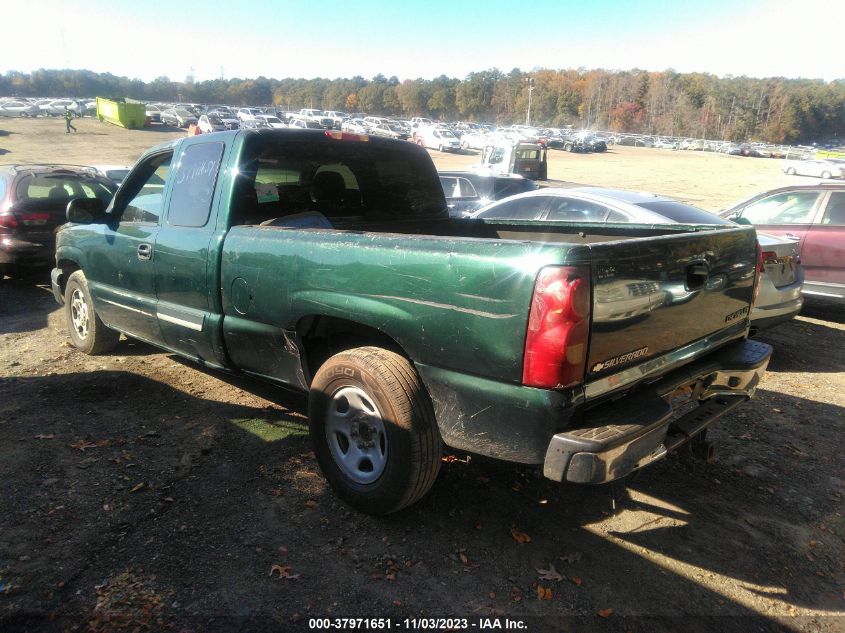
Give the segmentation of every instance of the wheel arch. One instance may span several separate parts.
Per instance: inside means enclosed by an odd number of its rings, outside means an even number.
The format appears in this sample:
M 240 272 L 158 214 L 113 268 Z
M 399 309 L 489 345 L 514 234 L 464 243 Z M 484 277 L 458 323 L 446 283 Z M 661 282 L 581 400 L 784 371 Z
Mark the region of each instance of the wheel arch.
M 302 355 L 301 361 L 306 380 L 309 385 L 320 367 L 333 355 L 352 348 L 367 346 L 375 346 L 392 351 L 406 358 L 413 364 L 413 360 L 400 343 L 389 334 L 375 327 L 354 320 L 331 316 L 315 314 L 301 317 L 296 324 L 296 333 Z

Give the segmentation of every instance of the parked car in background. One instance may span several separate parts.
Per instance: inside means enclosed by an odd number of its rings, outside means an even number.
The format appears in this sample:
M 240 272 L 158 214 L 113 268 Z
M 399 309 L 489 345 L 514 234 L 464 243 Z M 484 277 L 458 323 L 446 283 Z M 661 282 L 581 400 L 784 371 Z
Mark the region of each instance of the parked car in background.
M 357 119 L 352 119 L 346 120 L 342 123 L 341 130 L 352 133 L 364 134 L 368 134 L 370 130 L 369 126 L 361 119 L 355 118 Z
M 327 116 L 325 112 L 319 109 L 307 108 L 299 110 L 299 117 L 306 120 L 315 122 L 319 124 L 322 129 L 333 129 L 336 121 L 331 117 Z
M 537 184 L 532 180 L 515 175 L 497 175 L 480 172 L 466 171 L 442 171 L 438 173 L 447 203 L 451 217 L 467 217 L 474 211 L 494 201 L 518 194 L 537 189 Z
M 288 127 L 292 128 L 315 129 L 325 129 L 323 125 L 313 120 L 301 118 L 294 118 L 289 121 Z
M 77 116 L 83 116 L 86 107 L 75 100 L 69 99 L 57 99 L 59 100 L 54 100 L 47 104 L 40 106 L 41 112 L 43 115 L 54 116 L 64 116 L 66 111 L 70 111 Z
M 228 109 L 217 109 L 207 112 L 207 116 L 215 116 L 220 120 L 227 130 L 239 129 L 240 123 L 236 115 Z
M 161 122 L 161 108 L 155 105 L 147 104 L 145 107 L 145 112 L 148 119 L 152 122 Z
M 737 204 L 721 213 L 722 217 L 744 224 L 752 224 L 759 230 L 791 240 L 797 244 L 805 276 L 803 294 L 811 298 L 821 298 L 845 302 L 845 185 L 836 183 L 822 183 L 815 185 L 799 185 L 766 191 Z
M 0 116 L 7 117 L 33 117 L 41 114 L 41 109 L 36 105 L 27 101 L 11 100 L 0 103 Z
M 482 150 L 491 143 L 490 135 L 485 129 L 479 129 L 475 130 L 466 130 L 460 137 L 460 148 L 467 150 L 469 149 Z
M 327 117 L 332 119 L 334 124 L 333 127 L 335 129 L 341 129 L 343 122 L 351 118 L 349 114 L 345 112 L 339 111 L 327 111 L 323 114 Z
M 129 172 L 131 166 L 119 165 L 95 165 L 91 167 L 97 174 L 110 180 L 116 185 L 120 184 Z
M 0 165 L 0 278 L 5 274 L 13 274 L 26 268 L 45 268 L 54 263 L 56 229 L 66 222 L 65 211 L 70 200 L 78 198 L 95 198 L 107 205 L 117 187 L 113 182 L 99 175 L 91 168 L 74 166 L 29 164 L 31 165 Z
M 545 188 L 490 204 L 470 217 L 488 219 L 506 219 L 541 221 L 655 224 L 730 225 L 731 221 L 698 208 L 673 199 L 647 193 L 592 187 L 575 187 L 571 188 Z M 751 314 L 751 327 L 755 330 L 772 326 L 795 317 L 800 311 L 803 301 L 801 293 L 804 276 L 794 244 L 787 239 L 761 234 L 757 237 L 763 254 L 758 296 Z M 681 286 L 669 288 L 663 301 L 676 303 L 690 299 L 695 294 Z M 629 313 L 638 306 L 645 310 L 632 296 L 631 301 L 623 304 L 624 309 L 612 318 L 636 316 Z M 622 294 L 630 289 L 621 288 L 614 291 Z M 639 293 L 642 289 L 632 288 L 630 292 Z
M 424 147 L 435 149 L 441 152 L 460 152 L 460 142 L 456 135 L 450 130 L 444 127 L 438 126 L 432 126 L 420 125 L 414 133 L 414 139 L 416 143 Z
M 186 109 L 180 108 L 171 108 L 161 112 L 160 118 L 162 124 L 170 125 L 177 127 L 186 128 L 193 124 L 198 124 L 198 119 L 196 116 Z
M 278 117 L 273 115 L 267 114 L 263 114 L 261 115 L 256 115 L 255 119 L 264 123 L 266 127 L 273 128 L 284 128 L 288 126 Z
M 845 166 L 829 160 L 802 160 L 800 161 L 787 161 L 782 168 L 783 173 L 794 175 L 800 175 L 817 177 L 825 179 L 836 178 L 843 178 L 845 175 Z
M 245 121 L 254 119 L 258 115 L 264 114 L 260 109 L 256 108 L 250 108 L 246 107 L 238 109 L 236 116 L 238 120 L 242 123 Z
M 398 124 L 390 122 L 375 125 L 371 130 L 371 134 L 372 134 L 389 138 L 393 138 L 401 140 L 407 140 L 410 135 L 403 127 Z
M 214 114 L 200 116 L 197 125 L 202 133 L 208 133 L 226 130 L 226 127 L 221 118 Z

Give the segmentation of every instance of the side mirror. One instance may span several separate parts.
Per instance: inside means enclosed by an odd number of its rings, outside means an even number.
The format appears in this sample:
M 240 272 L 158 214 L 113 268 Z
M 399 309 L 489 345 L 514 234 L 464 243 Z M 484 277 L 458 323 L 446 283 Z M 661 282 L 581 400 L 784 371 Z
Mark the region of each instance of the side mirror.
M 730 219 L 737 224 L 746 225 L 751 225 L 751 222 L 747 219 L 741 216 L 735 215 L 729 218 Z
M 104 216 L 105 210 L 105 206 L 102 200 L 95 198 L 78 198 L 70 201 L 67 206 L 66 211 L 66 217 L 69 222 L 79 224 L 90 224 L 100 222 Z

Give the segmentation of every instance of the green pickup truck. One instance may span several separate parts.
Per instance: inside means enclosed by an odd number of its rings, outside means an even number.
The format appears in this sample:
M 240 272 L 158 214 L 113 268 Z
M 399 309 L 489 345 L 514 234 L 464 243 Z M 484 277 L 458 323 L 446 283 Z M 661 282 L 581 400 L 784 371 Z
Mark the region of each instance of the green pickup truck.
M 287 129 L 224 132 L 187 138 L 151 149 L 136 164 L 106 209 L 98 200 L 73 200 L 66 209 L 69 222 L 58 231 L 52 286 L 57 301 L 64 304 L 72 343 L 87 354 L 106 353 L 116 345 L 121 332 L 218 370 L 247 374 L 309 393 L 310 432 L 319 466 L 337 493 L 352 506 L 372 514 L 392 513 L 419 500 L 433 486 L 444 447 L 542 467 L 545 476 L 558 482 L 601 483 L 624 477 L 689 441 L 706 454 L 705 428 L 716 418 L 752 396 L 769 360 L 771 347 L 746 339 L 760 253 L 752 227 L 568 224 L 450 218 L 436 171 L 426 151 L 407 142 L 337 132 Z

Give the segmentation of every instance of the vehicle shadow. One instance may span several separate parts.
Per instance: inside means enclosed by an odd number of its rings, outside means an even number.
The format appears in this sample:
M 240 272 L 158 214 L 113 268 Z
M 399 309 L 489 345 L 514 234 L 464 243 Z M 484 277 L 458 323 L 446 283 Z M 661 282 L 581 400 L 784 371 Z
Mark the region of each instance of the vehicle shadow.
M 813 342 L 821 338 L 834 339 L 838 338 L 845 343 L 845 331 L 822 323 L 812 322 L 799 317 L 769 329 L 761 330 L 755 335 L 755 339 L 771 345 L 775 348 L 767 370 L 774 372 L 792 372 L 834 373 L 845 371 L 845 360 L 841 352 L 842 346 L 827 346 L 813 345 Z M 813 355 L 807 355 L 807 346 L 813 346 Z
M 49 272 L 45 276 L 39 272 L 13 278 L 8 277 L 0 278 L 0 334 L 28 332 L 38 330 L 46 326 L 48 315 L 59 308 L 50 290 Z
M 845 303 L 841 302 L 827 301 L 816 299 L 805 298 L 805 301 L 802 307 L 801 316 L 822 320 L 825 320 L 840 324 L 845 324 Z
M 597 630 L 597 613 L 612 608 L 617 630 L 700 631 L 798 630 L 807 609 L 836 611 L 840 599 L 833 577 L 842 549 L 833 536 L 816 537 L 819 523 L 842 530 L 841 505 L 828 500 L 830 470 L 818 466 L 839 457 L 833 442 L 810 460 L 779 451 L 781 441 L 750 442 L 732 436 L 748 427 L 779 440 L 783 432 L 761 407 L 745 407 L 747 419 L 726 415 L 718 435 L 727 436 L 728 456 L 706 466 L 671 458 L 647 468 L 636 480 L 599 488 L 562 485 L 540 478 L 534 469 L 481 458 L 446 461 L 431 493 L 417 505 L 386 519 L 360 515 L 339 502 L 318 472 L 309 447 L 302 399 L 273 399 L 283 406 L 266 405 L 263 385 L 230 383 L 245 391 L 247 405 L 196 394 L 132 372 L 98 371 L 36 378 L 14 378 L 0 383 L 5 423 L 0 424 L 0 444 L 4 445 L 0 561 L 9 590 L 1 623 L 87 618 L 105 580 L 129 573 L 154 578 L 156 591 L 191 609 L 164 608 L 153 615 L 195 630 L 218 630 L 227 617 L 267 624 L 262 630 L 280 630 L 297 613 L 376 617 L 373 611 L 403 618 L 425 615 L 521 617 L 536 631 Z M 831 432 L 845 411 L 832 405 L 789 398 L 821 432 Z M 824 540 L 811 561 L 807 556 L 809 539 Z M 296 579 L 267 579 L 275 565 Z M 550 600 L 537 600 L 537 582 L 551 589 Z M 554 566 L 561 580 L 537 578 Z M 775 395 L 763 392 L 763 404 Z

